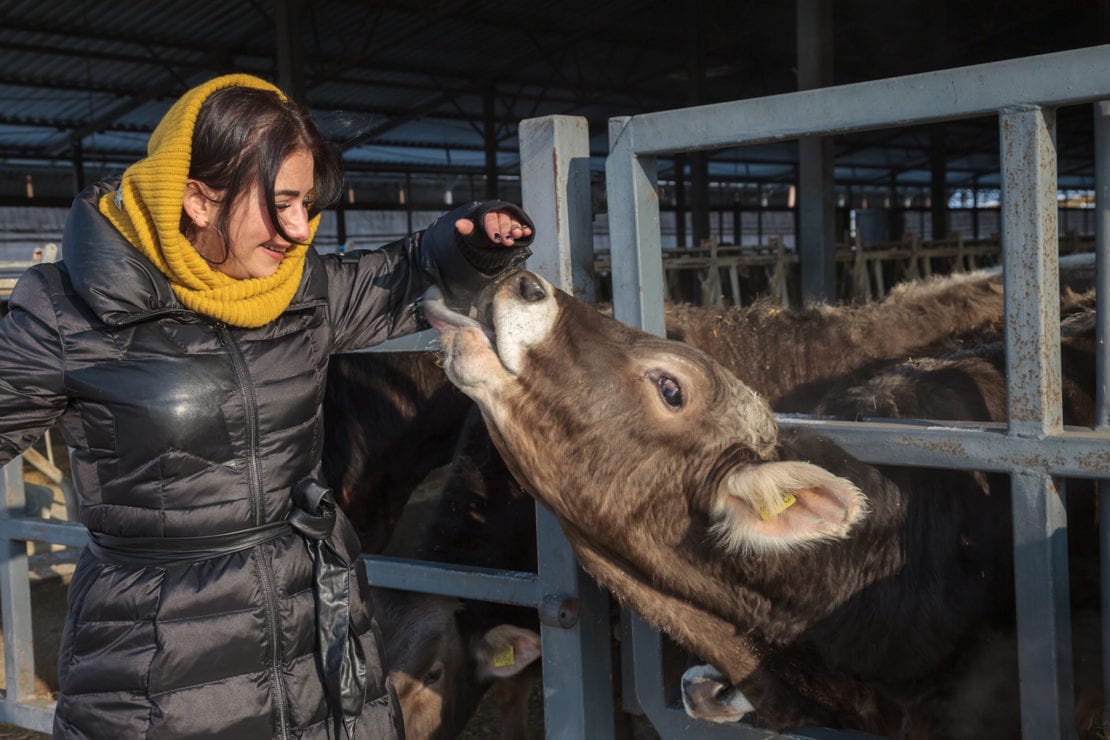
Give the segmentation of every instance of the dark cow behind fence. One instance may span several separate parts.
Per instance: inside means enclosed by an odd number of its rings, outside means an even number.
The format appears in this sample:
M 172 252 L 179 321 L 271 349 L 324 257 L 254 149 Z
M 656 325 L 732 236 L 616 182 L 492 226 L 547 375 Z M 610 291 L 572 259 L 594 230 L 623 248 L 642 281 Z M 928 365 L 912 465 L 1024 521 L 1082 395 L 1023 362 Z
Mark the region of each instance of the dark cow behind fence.
M 436 595 L 373 589 L 372 593 L 385 645 L 385 663 L 397 691 L 407 730 L 415 727 L 415 737 L 445 740 L 459 736 L 488 689 L 497 683 L 502 740 L 523 740 L 530 736 L 527 709 L 531 687 L 537 677 L 540 640 L 537 610 Z M 534 501 L 517 486 L 490 442 L 476 406 L 468 417 L 436 507 L 413 554 L 421 560 L 535 572 L 536 565 Z
M 499 450 L 524 488 L 555 511 L 583 566 L 624 602 L 691 651 L 720 668 L 770 726 L 780 728 L 813 723 L 903 736 L 974 737 L 974 732 L 1014 727 L 1018 705 L 987 702 L 954 719 L 942 697 L 969 677 L 987 635 L 1012 629 L 1012 547 L 1008 491 L 987 477 L 952 471 L 919 472 L 863 464 L 810 430 L 780 432 L 765 400 L 706 354 L 687 345 L 654 337 L 611 320 L 526 272 L 502 284 L 480 323 L 428 301 L 427 313 L 442 335 L 448 376 L 479 404 Z M 980 398 L 952 396 L 956 408 L 935 407 L 923 396 L 917 409 L 929 418 L 974 416 L 990 406 Z M 1089 390 L 1066 398 L 1070 423 L 1078 421 L 1074 402 L 1089 404 Z
M 331 357 L 324 401 L 325 431 L 323 466 L 324 478 L 337 493 L 338 502 L 358 532 L 364 553 L 383 553 L 414 489 L 436 468 L 449 463 L 465 417 L 474 404 L 449 383 L 434 352 L 366 352 Z

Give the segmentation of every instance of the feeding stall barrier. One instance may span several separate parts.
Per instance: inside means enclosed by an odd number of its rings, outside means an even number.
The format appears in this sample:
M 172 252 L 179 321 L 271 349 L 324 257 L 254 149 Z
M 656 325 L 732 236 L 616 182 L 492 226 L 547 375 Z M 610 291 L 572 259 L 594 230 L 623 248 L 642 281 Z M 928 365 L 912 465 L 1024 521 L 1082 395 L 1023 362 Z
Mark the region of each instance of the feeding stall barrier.
M 934 424 L 924 421 L 842 423 L 779 417 L 782 425 L 815 425 L 864 461 L 1007 473 L 1012 481 L 1022 723 L 1026 737 L 1063 738 L 1074 735 L 1064 509 L 1057 483 L 1061 478 L 1110 478 L 1110 401 L 1106 394 L 1107 269 L 1110 171 L 1110 113 L 1100 101 L 1110 98 L 1110 45 L 872 82 L 641 115 L 611 121 L 607 177 L 614 315 L 623 321 L 663 335 L 663 275 L 656 177 L 657 156 L 980 116 L 997 116 L 1000 130 L 1003 191 L 1003 264 L 1006 293 L 1009 421 L 1005 424 Z M 538 506 L 538 573 L 504 572 L 366 555 L 373 585 L 535 607 L 542 623 L 546 735 L 555 738 L 604 738 L 612 734 L 608 601 L 577 565 L 551 514 Z M 1055 127 L 1056 107 L 1093 103 L 1097 146 L 1099 303 L 1098 425 L 1091 430 L 1061 426 Z M 589 209 L 588 132 L 583 119 L 555 117 L 521 123 L 523 205 L 536 219 L 538 237 L 530 267 L 580 298 L 591 300 L 594 275 Z M 45 542 L 81 547 L 87 539 L 80 525 L 24 518 L 20 460 L 3 469 L 6 506 L 0 508 L 0 573 L 6 688 L 0 700 L 0 721 L 49 732 L 54 703 L 34 693 L 32 620 L 26 542 Z M 632 615 L 627 620 L 632 647 L 622 665 L 627 691 L 664 737 L 758 738 L 770 733 L 745 725 L 722 726 L 692 721 L 668 699 L 662 680 L 659 635 Z M 800 737 L 843 736 L 821 728 L 800 728 L 790 734 Z M 397 349 L 427 347 L 428 337 L 417 337 Z
M 1110 97 L 1110 45 L 890 79 L 614 119 L 610 123 L 610 151 L 606 166 L 615 317 L 662 336 L 664 321 L 656 158 L 664 155 L 983 116 L 998 117 L 1002 189 L 1002 258 L 1005 286 L 1008 416 L 1007 424 L 936 424 L 926 421 L 838 422 L 779 417 L 780 425 L 812 425 L 866 462 L 997 472 L 1011 476 L 1022 724 L 1025 737 L 1064 738 L 1075 735 L 1065 540 L 1067 527 L 1059 481 L 1064 478 L 1110 478 L 1110 438 L 1106 392 L 1107 236 L 1110 220 L 1107 110 L 1100 101 Z M 1097 158 L 1099 226 L 1097 236 L 1099 341 L 1097 427 L 1091 430 L 1062 427 L 1061 401 L 1055 117 L 1058 106 L 1094 103 Z M 666 703 L 659 679 L 658 638 L 644 623 L 634 620 L 635 679 L 641 706 L 665 738 L 691 732 L 689 720 Z M 699 737 L 766 736 L 756 728 L 722 728 L 699 725 Z

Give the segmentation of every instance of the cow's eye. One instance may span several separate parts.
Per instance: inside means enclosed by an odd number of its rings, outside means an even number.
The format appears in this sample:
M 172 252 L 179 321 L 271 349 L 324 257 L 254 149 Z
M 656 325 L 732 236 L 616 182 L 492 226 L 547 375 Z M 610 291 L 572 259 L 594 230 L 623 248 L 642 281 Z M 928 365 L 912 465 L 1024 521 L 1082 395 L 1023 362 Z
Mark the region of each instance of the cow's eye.
M 424 686 L 430 686 L 438 682 L 441 678 L 443 674 L 443 670 L 442 666 L 438 666 L 428 671 L 424 676 L 423 681 Z
M 666 404 L 673 408 L 680 408 L 683 404 L 683 397 L 681 388 L 677 380 L 672 377 L 665 375 L 661 375 L 656 378 L 656 383 L 661 397 Z

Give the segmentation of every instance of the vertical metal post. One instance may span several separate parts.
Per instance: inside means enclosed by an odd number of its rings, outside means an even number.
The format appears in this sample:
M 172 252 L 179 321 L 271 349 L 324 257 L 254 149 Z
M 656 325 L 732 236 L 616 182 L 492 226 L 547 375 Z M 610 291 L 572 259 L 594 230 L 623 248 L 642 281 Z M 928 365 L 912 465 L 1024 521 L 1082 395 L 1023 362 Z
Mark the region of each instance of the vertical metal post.
M 767 740 L 772 737 L 791 738 L 815 737 L 833 740 L 844 736 L 834 731 L 814 731 L 810 728 L 801 728 L 782 734 L 742 723 L 720 724 L 692 719 L 680 708 L 672 708 L 667 696 L 670 690 L 679 691 L 677 686 L 668 687 L 663 684 L 662 639 L 660 633 L 632 612 L 628 634 L 633 646 L 635 687 L 640 705 L 657 732 L 666 740 L 695 737 L 699 740 Z M 863 739 L 871 736 L 858 735 Z
M 578 622 L 567 628 L 541 624 L 545 733 L 548 738 L 592 738 L 612 740 L 615 728 L 608 597 L 579 566 L 554 515 L 537 501 L 536 513 L 538 572 L 541 590 L 545 594 L 573 597 L 577 600 Z
M 1003 198 L 1002 246 L 1005 289 L 1009 435 L 1038 438 L 1062 431 L 1058 276 L 1057 171 L 1055 148 L 1055 111 L 1037 106 L 1021 106 L 1004 109 L 1000 115 Z M 1023 734 L 1028 737 L 1065 738 L 1075 736 L 1065 517 L 1063 493 L 1048 475 L 1015 469 L 1012 474 L 1017 621 Z
M 15 702 L 31 697 L 34 693 L 33 634 L 27 548 L 26 542 L 18 540 L 0 539 L 0 610 L 2 614 L 3 636 L 5 653 L 6 701 Z M 23 513 L 25 498 L 22 470 L 22 458 L 17 457 L 2 468 L 2 479 L 4 490 L 3 504 L 0 508 L 0 519 L 7 520 Z
M 1010 380 L 1008 402 L 1010 433 L 1022 436 L 1042 436 L 1062 431 L 1058 270 L 1058 247 L 1056 191 L 1055 112 L 1032 105 L 1003 110 L 1000 118 L 1003 192 L 1002 217 L 1002 241 L 1005 293 L 1007 353 L 1007 376 Z
M 1095 427 L 1101 431 L 1110 427 L 1110 341 L 1110 299 L 1105 298 L 1110 294 L 1110 101 L 1099 101 L 1094 104 L 1096 227 L 1096 293 L 1099 297 L 1096 312 L 1096 392 Z M 1099 526 L 1100 545 L 1101 613 L 1110 616 L 1110 526 Z M 1103 687 L 1110 686 L 1110 619 L 1102 619 L 1102 665 Z M 1110 511 L 1110 481 L 1102 480 L 1099 487 L 1099 511 Z M 1103 691 L 1102 727 L 1105 731 L 1110 728 L 1110 692 Z
M 576 598 L 578 621 L 568 628 L 541 624 L 545 726 L 547 738 L 613 738 L 614 717 L 608 596 L 580 569 L 554 515 L 544 506 L 536 504 L 538 572 L 542 593 Z M 588 122 L 584 118 L 554 116 L 523 121 L 519 127 L 523 206 L 535 222 L 537 235 L 529 265 L 558 287 L 577 296 L 593 298 L 593 258 L 590 201 Z
M 1101 101 L 1094 104 L 1095 160 L 1094 164 L 1096 207 L 1095 237 L 1096 241 L 1096 292 L 1099 297 L 1110 295 L 1110 101 Z M 1096 397 L 1096 427 L 1102 429 L 1110 427 L 1110 343 L 1106 342 L 1110 334 L 1110 300 L 1099 300 L 1097 308 L 1097 351 L 1096 360 L 1097 374 Z M 1110 527 L 1106 532 L 1110 536 Z
M 520 150 L 523 206 L 535 223 L 536 234 L 529 263 L 530 267 L 560 288 L 587 302 L 594 302 L 592 222 L 590 199 L 589 141 L 588 120 L 582 117 L 551 116 L 521 121 L 518 128 Z
M 660 336 L 665 335 L 663 277 L 656 165 L 655 157 L 637 156 L 633 148 L 631 118 L 612 118 L 609 127 L 610 151 L 606 161 L 607 191 L 612 271 L 614 318 Z

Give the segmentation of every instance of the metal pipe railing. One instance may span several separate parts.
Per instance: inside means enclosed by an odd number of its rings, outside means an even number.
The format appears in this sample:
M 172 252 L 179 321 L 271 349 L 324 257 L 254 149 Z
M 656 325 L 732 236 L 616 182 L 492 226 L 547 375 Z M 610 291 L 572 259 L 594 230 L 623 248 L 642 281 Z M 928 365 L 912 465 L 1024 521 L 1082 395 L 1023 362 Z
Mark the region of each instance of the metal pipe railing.
M 730 147 L 988 115 L 998 116 L 1002 140 L 1003 224 L 1003 270 L 1006 292 L 1009 422 L 1005 425 L 939 425 L 925 420 L 875 423 L 832 423 L 780 417 L 780 425 L 815 424 L 826 434 L 870 462 L 1000 470 L 1012 475 L 1022 723 L 1029 737 L 1061 738 L 1073 735 L 1070 623 L 1067 600 L 1066 525 L 1059 476 L 1110 477 L 1110 435 L 1104 430 L 1064 430 L 1061 425 L 1056 212 L 1055 107 L 1110 98 L 1110 45 L 870 82 L 610 120 L 610 153 L 606 163 L 615 317 L 660 335 L 664 333 L 656 158 L 659 154 Z M 689 726 L 681 712 L 644 699 L 652 693 L 641 685 L 640 704 L 665 737 L 681 737 Z

